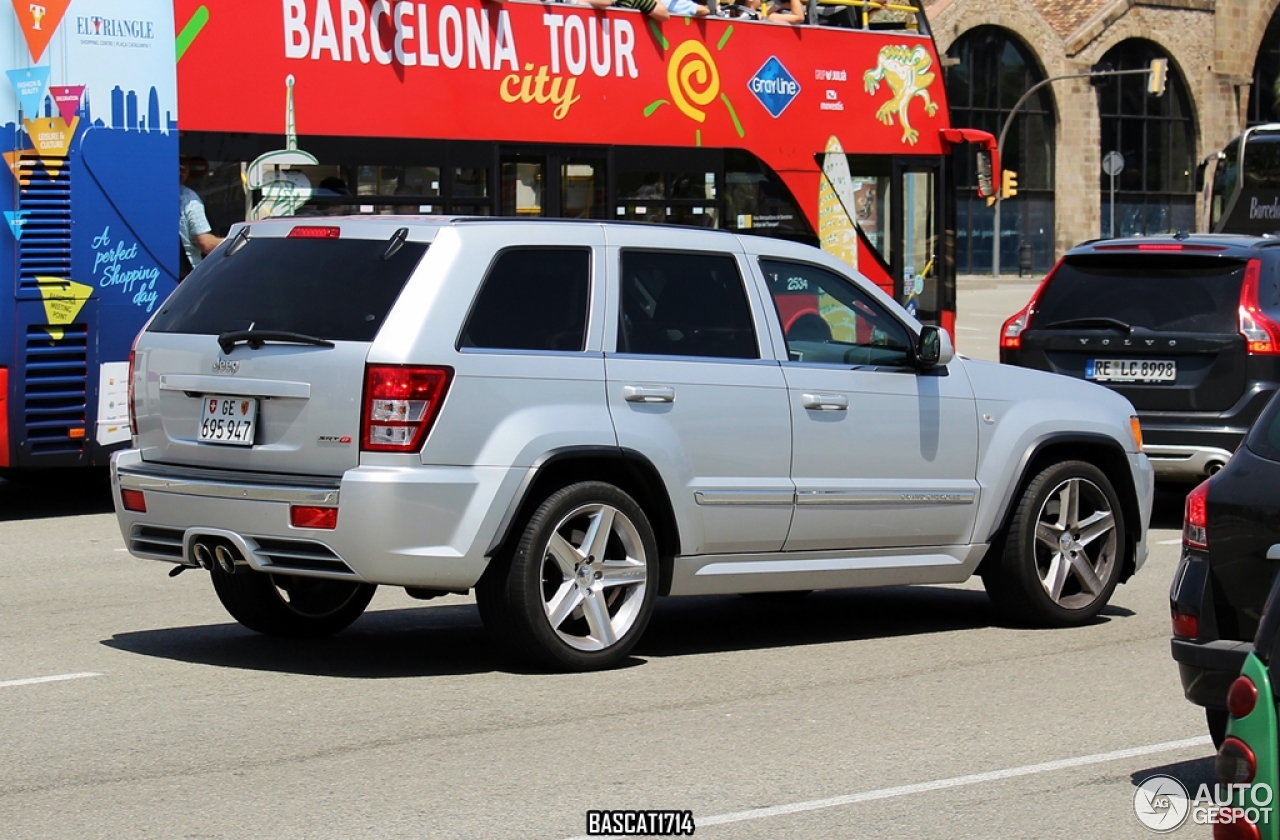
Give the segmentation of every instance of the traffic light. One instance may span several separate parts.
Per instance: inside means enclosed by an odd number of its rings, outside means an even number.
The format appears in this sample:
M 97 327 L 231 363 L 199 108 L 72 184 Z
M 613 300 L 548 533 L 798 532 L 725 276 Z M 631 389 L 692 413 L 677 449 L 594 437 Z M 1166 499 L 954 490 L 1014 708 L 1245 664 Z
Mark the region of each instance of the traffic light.
M 1001 199 L 1007 199 L 1011 198 L 1017 194 L 1017 172 L 1009 169 L 1002 170 L 1002 184 L 1000 192 Z
M 1166 87 L 1168 68 L 1168 59 L 1162 58 L 1151 59 L 1147 88 L 1148 93 L 1155 96 L 1161 96 L 1164 92 Z

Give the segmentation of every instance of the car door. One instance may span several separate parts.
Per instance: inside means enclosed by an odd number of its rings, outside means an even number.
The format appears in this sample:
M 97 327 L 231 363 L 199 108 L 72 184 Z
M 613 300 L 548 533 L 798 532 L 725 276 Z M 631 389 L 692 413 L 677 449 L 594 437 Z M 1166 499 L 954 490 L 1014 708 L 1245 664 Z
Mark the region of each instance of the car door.
M 796 510 L 785 549 L 790 551 L 957 545 L 970 542 L 980 494 L 976 476 L 978 441 L 976 408 L 970 383 L 959 364 L 923 370 L 913 366 L 915 333 L 877 294 L 828 268 L 795 260 L 763 257 L 757 265 L 774 306 L 775 325 L 787 350 L 782 364 L 793 427 L 792 476 L 797 489 Z
M 731 236 L 639 228 L 609 231 L 609 262 L 616 269 L 609 289 L 618 313 L 612 338 L 606 337 L 607 398 L 620 446 L 653 460 L 667 486 L 681 533 L 682 555 L 779 551 L 784 543 L 792 514 L 794 488 L 790 478 L 791 422 L 785 383 L 764 329 L 764 302 L 744 281 L 744 259 Z

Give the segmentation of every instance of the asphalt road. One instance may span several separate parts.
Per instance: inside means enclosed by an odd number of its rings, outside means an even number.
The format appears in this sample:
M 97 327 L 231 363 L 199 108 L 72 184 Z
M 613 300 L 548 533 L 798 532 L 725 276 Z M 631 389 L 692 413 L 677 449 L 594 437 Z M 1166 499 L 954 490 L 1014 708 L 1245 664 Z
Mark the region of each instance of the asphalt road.
M 420 603 L 395 590 L 380 589 L 369 612 L 341 636 L 315 643 L 257 637 L 226 617 L 201 571 L 167 578 L 167 565 L 126 555 L 103 486 L 0 484 L 0 837 L 27 838 L 566 838 L 584 834 L 588 809 L 688 809 L 702 838 L 1142 838 L 1152 836 L 1133 815 L 1134 784 L 1160 771 L 1197 785 L 1213 774 L 1201 712 L 1183 700 L 1168 649 L 1167 587 L 1177 559 L 1182 498 L 1169 492 L 1159 498 L 1150 559 L 1094 625 L 1067 631 L 1026 630 L 1002 624 L 978 585 L 818 593 L 785 601 L 716 597 L 663 600 L 629 667 L 595 675 L 523 673 L 495 655 L 468 597 Z M 1029 295 L 1030 286 L 1009 284 L 963 295 L 957 344 L 968 355 L 983 357 L 983 339 Z M 1209 828 L 1184 826 L 1169 837 L 1208 838 Z

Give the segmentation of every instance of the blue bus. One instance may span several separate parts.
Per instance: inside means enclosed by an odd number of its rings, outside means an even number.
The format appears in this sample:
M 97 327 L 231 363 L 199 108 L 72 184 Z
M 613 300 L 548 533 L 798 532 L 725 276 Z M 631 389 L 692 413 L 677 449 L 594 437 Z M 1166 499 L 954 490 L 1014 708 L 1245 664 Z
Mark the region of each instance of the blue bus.
M 127 366 L 133 338 L 176 284 L 179 256 L 176 209 L 179 173 L 173 0 L 40 0 L 0 8 L 0 43 L 9 84 L 0 83 L 0 110 L 7 129 L 0 138 L 9 188 L 0 190 L 0 265 L 8 266 L 12 287 L 0 299 L 0 407 L 0 474 L 52 468 L 107 465 L 111 452 L 129 442 Z

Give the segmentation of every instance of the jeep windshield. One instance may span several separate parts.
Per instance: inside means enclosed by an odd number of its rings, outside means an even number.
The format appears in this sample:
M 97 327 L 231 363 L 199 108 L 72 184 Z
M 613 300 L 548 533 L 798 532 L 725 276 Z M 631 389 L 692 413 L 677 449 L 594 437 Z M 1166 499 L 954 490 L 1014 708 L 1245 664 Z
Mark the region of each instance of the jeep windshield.
M 154 332 L 250 337 L 247 333 L 301 336 L 314 341 L 371 341 L 426 250 L 426 242 L 406 242 L 392 251 L 386 239 L 249 238 L 243 239 L 235 249 L 225 245 L 206 258 L 166 301 L 149 328 Z

